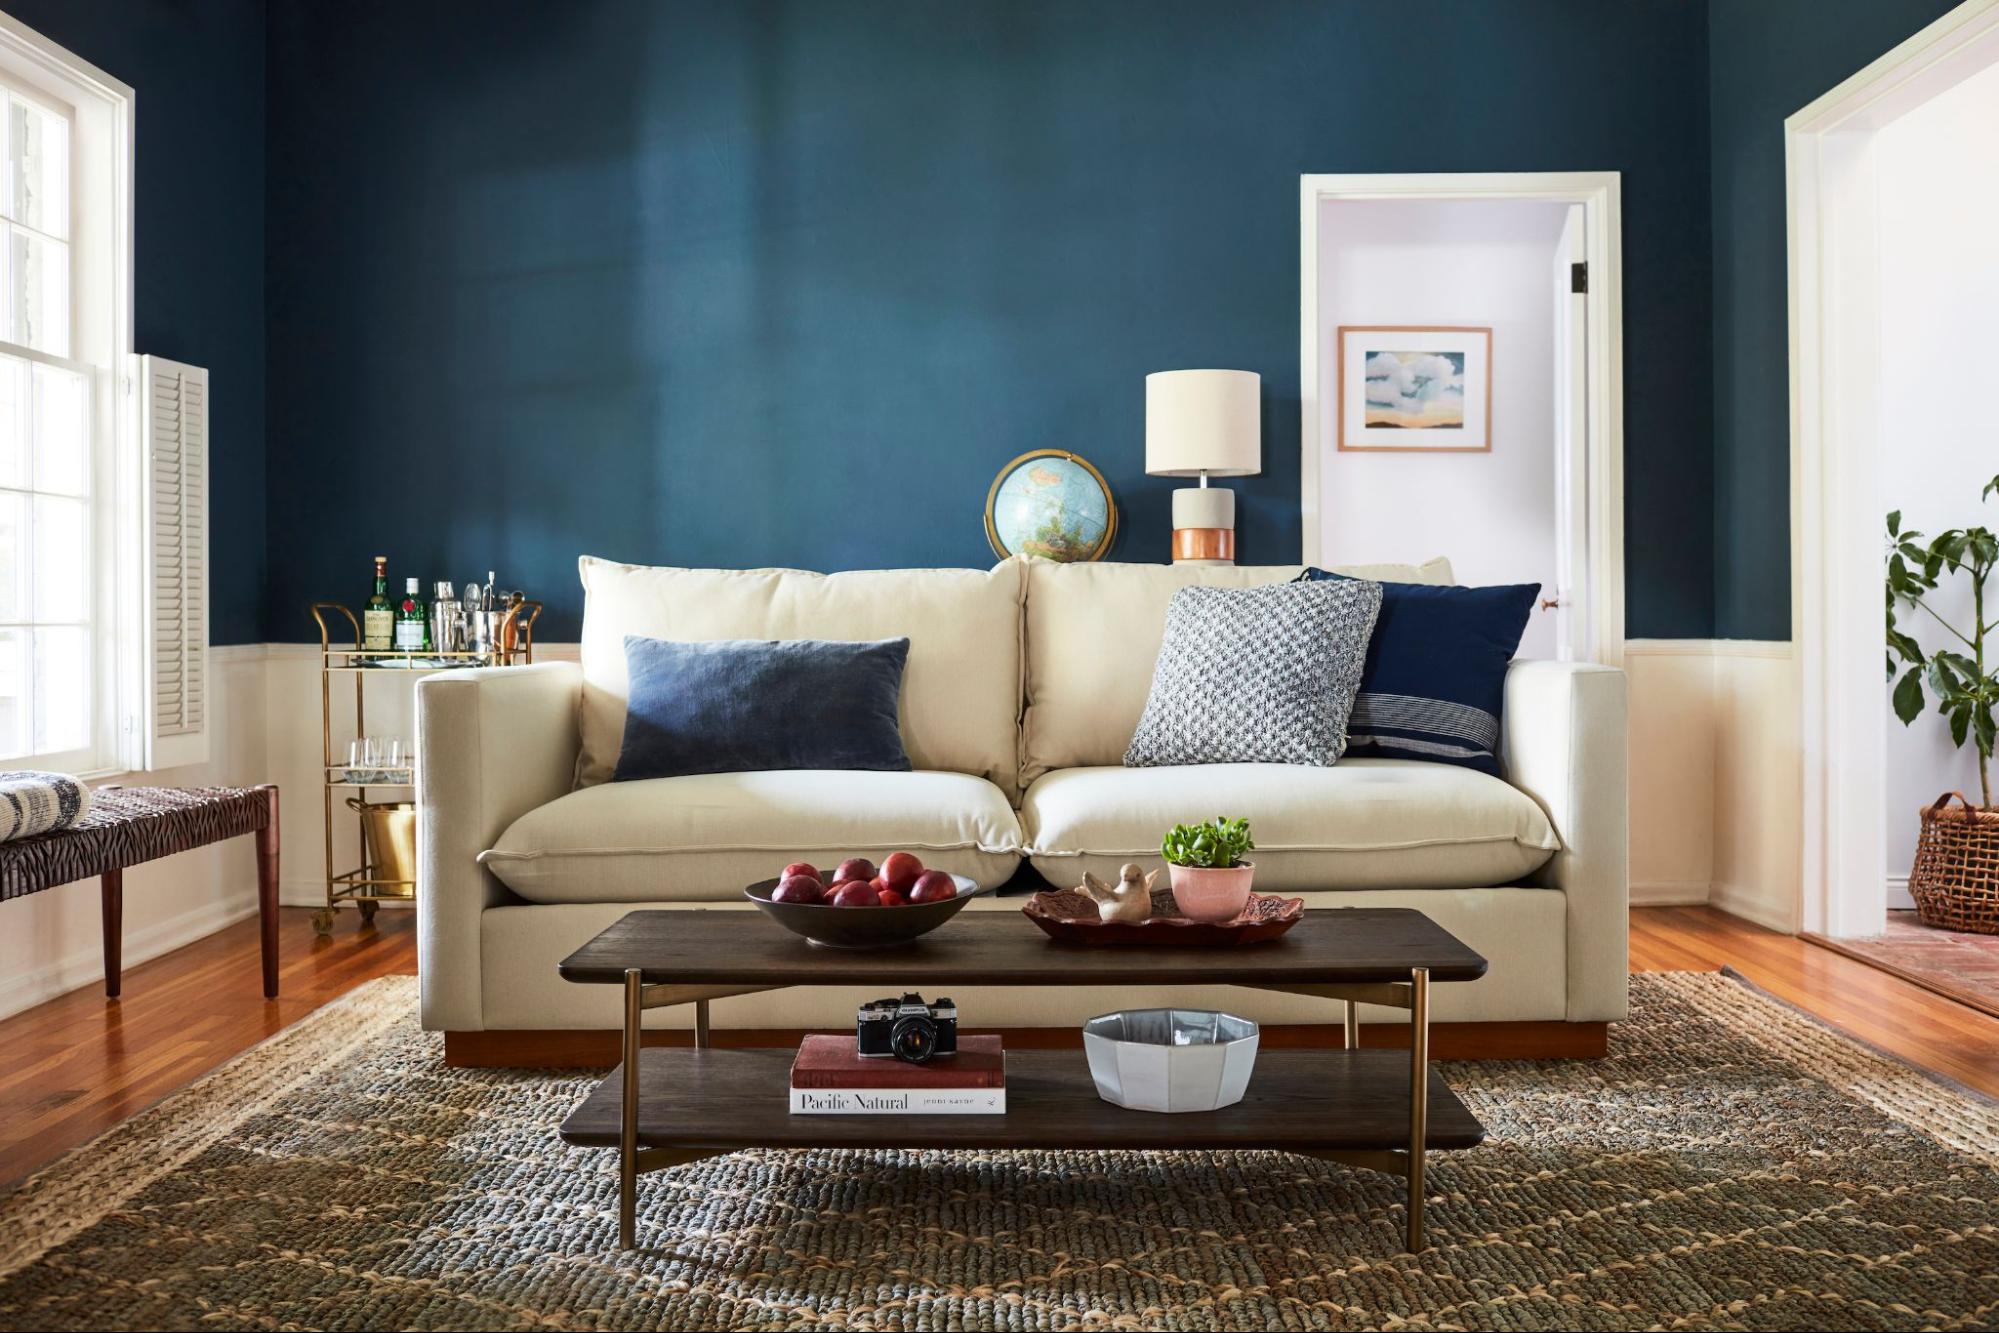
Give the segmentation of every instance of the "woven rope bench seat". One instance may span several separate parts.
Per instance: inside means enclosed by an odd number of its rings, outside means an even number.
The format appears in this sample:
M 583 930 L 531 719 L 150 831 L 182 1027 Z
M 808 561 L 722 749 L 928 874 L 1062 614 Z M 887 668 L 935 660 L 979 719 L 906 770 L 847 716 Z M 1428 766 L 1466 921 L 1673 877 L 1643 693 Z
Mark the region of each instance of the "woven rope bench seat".
M 73 827 L 0 843 L 0 902 L 268 828 L 273 817 L 266 789 L 234 787 L 111 787 L 92 791 L 90 812 Z
M 92 790 L 89 814 L 72 827 L 0 843 L 0 902 L 93 877 L 101 878 L 107 996 L 119 995 L 123 888 L 123 869 L 239 836 L 256 834 L 265 995 L 277 995 L 278 788 L 269 785 L 254 787 L 106 787 Z

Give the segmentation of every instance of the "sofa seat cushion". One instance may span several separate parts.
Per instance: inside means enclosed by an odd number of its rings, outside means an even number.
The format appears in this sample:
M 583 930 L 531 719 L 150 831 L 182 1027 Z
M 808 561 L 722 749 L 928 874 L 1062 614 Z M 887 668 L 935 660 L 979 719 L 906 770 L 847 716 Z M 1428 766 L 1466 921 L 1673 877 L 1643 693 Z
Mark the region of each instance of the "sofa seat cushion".
M 1023 841 L 1014 811 L 998 788 L 980 778 L 954 772 L 787 770 L 698 775 L 605 784 L 576 790 L 518 818 L 478 860 L 520 897 L 537 904 L 736 900 L 747 884 L 773 877 L 791 860 L 807 860 L 827 870 L 849 855 L 879 858 L 897 849 L 914 850 L 927 864 L 991 885 L 1004 881 L 1018 865 Z
M 1111 877 L 1125 860 L 1159 865 L 1161 838 L 1172 825 L 1222 816 L 1248 816 L 1255 840 L 1256 889 L 1263 891 L 1466 888 L 1508 884 L 1536 870 L 1560 845 L 1545 812 L 1532 798 L 1501 780 L 1473 770 L 1406 760 L 1352 759 L 1327 768 L 1262 764 L 1227 764 L 1135 769 L 1099 767 L 1058 770 L 1039 778 L 1023 797 L 1022 820 L 1035 868 L 1060 886 L 1079 882 L 1084 868 Z

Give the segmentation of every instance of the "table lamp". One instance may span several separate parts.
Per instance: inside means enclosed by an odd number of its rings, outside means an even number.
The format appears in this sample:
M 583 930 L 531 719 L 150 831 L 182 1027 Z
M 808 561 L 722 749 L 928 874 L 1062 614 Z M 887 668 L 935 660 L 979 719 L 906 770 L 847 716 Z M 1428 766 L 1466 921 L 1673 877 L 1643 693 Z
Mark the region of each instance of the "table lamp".
M 1233 564 L 1235 556 L 1235 504 L 1232 490 L 1209 487 L 1209 478 L 1253 475 L 1260 471 L 1260 376 L 1250 371 L 1197 369 L 1151 373 L 1146 380 L 1146 472 L 1155 476 L 1200 477 L 1200 487 L 1175 490 L 1172 497 L 1172 561 Z

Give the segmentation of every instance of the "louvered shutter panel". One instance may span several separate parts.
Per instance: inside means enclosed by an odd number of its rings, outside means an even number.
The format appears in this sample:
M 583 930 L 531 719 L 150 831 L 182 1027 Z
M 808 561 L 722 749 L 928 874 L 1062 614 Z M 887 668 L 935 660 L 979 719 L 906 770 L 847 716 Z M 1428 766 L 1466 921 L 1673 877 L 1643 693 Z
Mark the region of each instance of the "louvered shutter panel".
M 157 769 L 202 762 L 208 758 L 209 683 L 208 664 L 209 535 L 208 502 L 209 371 L 151 355 L 139 359 L 145 549 L 146 624 L 144 670 L 146 687 L 144 767 Z

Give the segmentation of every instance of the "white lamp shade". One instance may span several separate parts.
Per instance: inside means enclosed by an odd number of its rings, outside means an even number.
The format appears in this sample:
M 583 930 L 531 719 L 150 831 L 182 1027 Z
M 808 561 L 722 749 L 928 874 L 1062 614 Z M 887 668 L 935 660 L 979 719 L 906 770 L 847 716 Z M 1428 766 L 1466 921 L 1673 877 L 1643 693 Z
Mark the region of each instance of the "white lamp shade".
M 1254 372 L 1203 369 L 1159 372 L 1146 376 L 1146 472 L 1157 476 L 1239 476 L 1260 473 L 1260 376 Z

